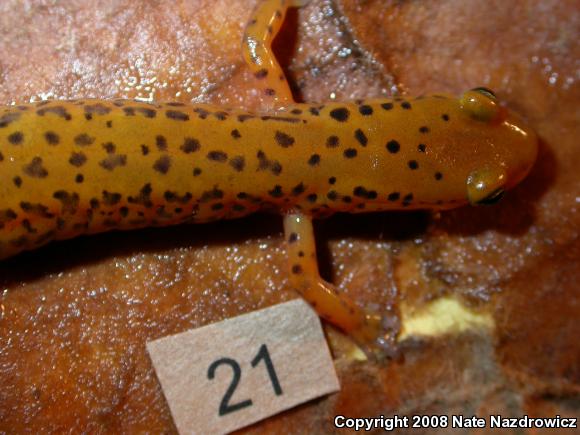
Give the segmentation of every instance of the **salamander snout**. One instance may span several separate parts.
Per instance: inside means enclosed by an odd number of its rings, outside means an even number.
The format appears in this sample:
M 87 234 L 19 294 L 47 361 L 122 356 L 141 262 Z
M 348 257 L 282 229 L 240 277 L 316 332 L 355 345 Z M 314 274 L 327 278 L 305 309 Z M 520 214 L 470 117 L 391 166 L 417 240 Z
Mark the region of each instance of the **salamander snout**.
M 500 105 L 494 93 L 486 88 L 476 88 L 466 92 L 460 97 L 459 104 L 462 111 L 472 119 L 472 125 L 478 125 L 481 133 L 480 140 L 480 146 L 472 157 L 474 164 L 467 175 L 466 183 L 468 200 L 472 204 L 492 204 L 500 200 L 504 192 L 519 183 L 530 171 L 536 159 L 538 151 L 538 138 L 534 132 L 521 117 Z

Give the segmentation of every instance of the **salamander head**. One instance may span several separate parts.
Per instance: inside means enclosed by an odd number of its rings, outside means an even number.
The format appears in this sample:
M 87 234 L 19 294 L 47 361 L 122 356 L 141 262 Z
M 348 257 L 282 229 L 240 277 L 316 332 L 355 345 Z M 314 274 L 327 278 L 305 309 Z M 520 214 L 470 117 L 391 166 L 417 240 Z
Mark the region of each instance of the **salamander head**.
M 473 169 L 468 173 L 465 180 L 468 201 L 472 204 L 493 204 L 500 200 L 506 190 L 511 188 L 520 182 L 528 173 L 536 160 L 538 148 L 538 141 L 534 132 L 525 124 L 523 120 L 498 104 L 495 94 L 487 88 L 476 88 L 464 93 L 459 100 L 460 110 L 476 123 L 482 124 L 484 142 L 479 144 L 477 151 L 480 156 L 487 156 L 487 160 L 481 160 L 481 166 Z M 473 160 L 478 161 L 478 155 Z

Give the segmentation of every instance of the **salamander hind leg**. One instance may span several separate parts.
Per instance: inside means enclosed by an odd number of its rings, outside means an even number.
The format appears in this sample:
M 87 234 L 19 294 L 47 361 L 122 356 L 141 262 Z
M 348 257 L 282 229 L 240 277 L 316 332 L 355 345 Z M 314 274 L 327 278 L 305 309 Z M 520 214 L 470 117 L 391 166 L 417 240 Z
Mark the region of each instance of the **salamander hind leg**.
M 319 275 L 312 222 L 311 218 L 299 213 L 286 214 L 284 221 L 284 230 L 287 243 L 290 274 L 290 283 L 313 307 L 321 317 L 343 330 L 365 347 L 379 344 L 381 339 L 381 317 L 377 314 L 367 312 L 353 303 L 346 295 L 339 294 L 333 285 L 322 279 Z
M 310 0 L 264 0 L 257 5 L 245 29 L 242 44 L 242 51 L 244 59 L 259 82 L 259 87 L 263 95 L 263 99 L 272 101 L 274 107 L 284 106 L 293 102 L 292 94 L 285 76 L 272 51 L 272 43 L 282 24 L 288 8 L 294 6 L 298 7 L 306 4 Z

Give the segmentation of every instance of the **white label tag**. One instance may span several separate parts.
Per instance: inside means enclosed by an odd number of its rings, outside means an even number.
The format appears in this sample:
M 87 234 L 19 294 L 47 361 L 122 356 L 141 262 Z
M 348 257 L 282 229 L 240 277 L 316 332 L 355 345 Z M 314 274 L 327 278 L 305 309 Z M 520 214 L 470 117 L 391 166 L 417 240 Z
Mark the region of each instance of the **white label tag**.
M 304 402 L 340 389 L 332 359 L 317 315 L 307 303 L 300 299 L 288 302 L 147 343 L 147 348 L 179 432 L 185 434 L 227 433 L 246 426 Z

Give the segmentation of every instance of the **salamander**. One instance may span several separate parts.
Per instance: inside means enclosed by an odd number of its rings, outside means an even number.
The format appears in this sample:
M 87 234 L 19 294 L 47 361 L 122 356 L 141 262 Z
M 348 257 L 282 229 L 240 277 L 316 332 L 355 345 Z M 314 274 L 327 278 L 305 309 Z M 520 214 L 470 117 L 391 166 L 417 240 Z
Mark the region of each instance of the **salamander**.
M 284 75 L 271 51 L 271 42 L 278 31 L 288 7 L 304 3 L 287 0 L 267 0 L 259 4 L 244 32 L 242 53 L 266 97 L 271 98 L 276 108 L 262 112 L 251 112 L 206 104 L 148 103 L 125 100 L 96 100 L 46 101 L 0 108 L 0 258 L 6 258 L 53 241 L 108 231 L 238 218 L 263 209 L 283 215 L 290 283 L 324 317 L 362 342 L 381 340 L 381 316 L 357 305 L 319 277 L 311 219 L 326 217 L 337 212 L 353 213 L 413 209 L 444 210 L 470 204 L 492 203 L 526 176 L 537 157 L 537 137 L 523 120 L 500 105 L 493 92 L 479 87 L 457 97 L 440 93 L 428 96 L 387 98 L 317 104 L 302 104 L 294 102 Z

